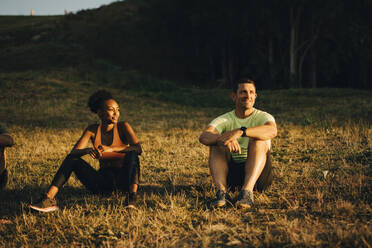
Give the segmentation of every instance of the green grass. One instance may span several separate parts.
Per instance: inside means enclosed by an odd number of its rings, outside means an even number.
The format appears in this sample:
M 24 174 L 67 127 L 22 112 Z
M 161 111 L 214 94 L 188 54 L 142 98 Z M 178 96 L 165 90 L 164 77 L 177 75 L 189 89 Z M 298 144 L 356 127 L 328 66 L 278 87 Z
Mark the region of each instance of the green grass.
M 55 23 L 61 19 L 61 16 L 0 16 L 0 33 L 11 32 L 15 32 L 24 31 L 28 29 L 38 29 L 40 30 L 48 28 L 53 28 Z
M 370 247 L 372 243 L 372 222 L 371 195 L 372 163 L 371 92 L 346 89 L 290 90 L 258 91 L 257 107 L 273 114 L 278 124 L 279 134 L 273 141 L 274 182 L 271 188 L 262 194 L 256 193 L 256 208 L 248 211 L 232 208 L 213 210 L 208 207 L 215 194 L 207 163 L 208 149 L 197 142 L 200 133 L 214 117 L 231 109 L 233 105 L 228 96 L 229 90 L 203 90 L 196 88 L 184 88 L 171 82 L 152 79 L 132 72 L 124 72 L 119 68 L 97 61 L 97 67 L 104 69 L 91 71 L 83 68 L 68 68 L 56 70 L 26 71 L 15 73 L 0 73 L 0 119 L 6 123 L 16 142 L 14 147 L 7 149 L 10 177 L 7 189 L 0 192 L 0 218 L 10 220 L 12 224 L 0 224 L 0 247 L 64 247 L 68 246 L 99 247 Z M 68 153 L 87 125 L 98 121 L 97 117 L 90 113 L 86 105 L 88 96 L 99 88 L 106 88 L 114 93 L 119 102 L 122 112 L 121 120 L 126 120 L 131 123 L 142 143 L 144 152 L 141 158 L 142 182 L 140 190 L 141 198 L 138 211 L 128 211 L 123 206 L 125 196 L 119 193 L 103 196 L 91 195 L 73 175 L 57 197 L 63 210 L 46 215 L 32 212 L 25 205 L 45 191 L 59 165 Z M 97 168 L 97 162 L 84 157 Z

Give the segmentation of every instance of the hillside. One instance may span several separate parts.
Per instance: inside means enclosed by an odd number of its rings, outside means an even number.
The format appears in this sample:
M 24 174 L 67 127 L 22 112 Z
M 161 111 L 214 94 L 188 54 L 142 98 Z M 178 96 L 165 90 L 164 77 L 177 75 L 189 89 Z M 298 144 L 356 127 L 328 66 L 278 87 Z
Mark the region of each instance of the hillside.
M 259 83 L 256 107 L 269 112 L 275 117 L 278 127 L 278 136 L 272 140 L 272 158 L 274 169 L 274 183 L 267 191 L 255 194 L 255 207 L 247 211 L 230 206 L 222 209 L 209 208 L 215 193 L 208 166 L 208 148 L 199 143 L 198 136 L 213 118 L 232 109 L 233 105 L 227 89 L 191 87 L 176 81 L 163 79 L 168 75 L 154 77 L 116 62 L 114 58 L 98 56 L 94 47 L 101 42 L 79 43 L 76 38 L 87 39 L 105 19 L 106 14 L 97 22 L 92 21 L 107 10 L 120 12 L 123 1 L 100 9 L 78 13 L 70 16 L 42 17 L 0 17 L 0 122 L 5 123 L 16 144 L 7 150 L 9 177 L 7 188 L 0 193 L 0 247 L 270 247 L 370 247 L 372 243 L 372 119 L 371 90 L 342 89 L 336 88 L 262 90 Z M 111 91 L 120 105 L 121 119 L 131 123 L 142 144 L 140 197 L 138 210 L 130 211 L 124 207 L 125 195 L 119 192 L 107 195 L 94 195 L 88 192 L 73 175 L 57 197 L 61 210 L 48 215 L 30 211 L 27 204 L 44 193 L 56 171 L 87 125 L 98 122 L 98 118 L 87 109 L 87 100 L 90 94 L 101 88 Z M 98 162 L 86 156 L 82 158 L 98 169 Z M 125 14 L 128 18 L 139 10 L 129 4 L 132 8 Z M 86 33 L 76 31 L 84 29 L 89 25 Z M 239 192 L 232 192 L 231 196 L 235 198 Z
M 264 4 L 259 0 L 252 1 L 238 0 L 233 3 L 228 1 L 168 0 L 126 0 L 113 3 L 94 10 L 86 10 L 60 17 L 23 17 L 18 20 L 12 20 L 7 17 L 0 17 L 0 70 L 18 70 L 70 66 L 92 67 L 99 60 L 103 60 L 127 70 L 135 71 L 158 78 L 175 81 L 179 83 L 207 88 L 228 87 L 235 78 L 248 77 L 260 82 L 263 89 L 299 88 L 319 88 L 326 87 L 371 89 L 371 73 L 368 68 L 372 58 L 371 36 L 370 32 L 372 24 L 369 14 L 372 10 L 371 1 L 329 1 L 325 4 L 318 1 L 287 2 L 280 4 L 273 0 Z M 296 14 L 298 21 L 294 22 L 289 13 Z

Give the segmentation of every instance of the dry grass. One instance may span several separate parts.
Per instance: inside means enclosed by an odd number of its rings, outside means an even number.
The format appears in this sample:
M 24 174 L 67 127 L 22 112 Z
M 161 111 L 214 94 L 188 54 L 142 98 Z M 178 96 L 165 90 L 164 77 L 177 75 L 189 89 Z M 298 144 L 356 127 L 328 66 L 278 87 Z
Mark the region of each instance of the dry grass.
M 269 190 L 261 194 L 256 193 L 256 208 L 248 211 L 231 208 L 213 210 L 208 207 L 214 196 L 214 191 L 207 164 L 208 149 L 198 143 L 198 135 L 213 117 L 230 109 L 206 107 L 200 108 L 163 101 L 119 89 L 111 88 L 121 103 L 122 119 L 131 122 L 143 145 L 144 153 L 141 158 L 142 180 L 140 205 L 138 211 L 128 211 L 123 206 L 124 196 L 118 192 L 108 196 L 90 195 L 73 176 L 58 197 L 62 210 L 52 214 L 41 214 L 29 211 L 25 205 L 46 189 L 60 163 L 88 124 L 98 120 L 86 109 L 86 98 L 98 88 L 97 84 L 68 79 L 68 75 L 56 73 L 48 75 L 37 72 L 27 72 L 18 74 L 0 74 L 0 116 L 7 124 L 17 144 L 8 150 L 10 177 L 7 190 L 0 192 L 0 218 L 11 220 L 11 224 L 0 224 L 0 247 L 13 247 L 77 246 L 86 247 L 338 247 L 372 247 L 371 196 L 372 163 L 371 92 L 328 89 L 326 94 L 323 90 L 275 91 L 260 92 L 260 101 L 256 104 L 276 116 L 280 134 L 273 141 L 273 158 L 275 169 L 275 182 Z M 210 91 L 209 102 L 213 97 L 214 91 Z

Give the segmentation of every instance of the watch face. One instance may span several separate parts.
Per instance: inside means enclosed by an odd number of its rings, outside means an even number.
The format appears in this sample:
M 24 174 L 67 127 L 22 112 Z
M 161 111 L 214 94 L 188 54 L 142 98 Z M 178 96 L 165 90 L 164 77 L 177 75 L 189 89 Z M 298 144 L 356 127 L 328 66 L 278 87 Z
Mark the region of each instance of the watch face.
M 247 128 L 243 126 L 244 127 L 239 128 L 243 131 L 242 137 L 246 137 L 246 130 Z

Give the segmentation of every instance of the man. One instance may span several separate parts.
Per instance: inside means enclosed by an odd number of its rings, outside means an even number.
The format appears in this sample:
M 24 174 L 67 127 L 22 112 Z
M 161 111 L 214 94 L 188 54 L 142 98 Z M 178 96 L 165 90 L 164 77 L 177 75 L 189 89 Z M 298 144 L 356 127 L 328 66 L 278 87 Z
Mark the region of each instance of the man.
M 228 188 L 233 188 L 242 187 L 236 203 L 236 207 L 247 208 L 252 207 L 254 202 L 253 193 L 254 188 L 261 192 L 272 184 L 272 169 L 270 157 L 270 153 L 271 139 L 277 135 L 277 130 L 275 119 L 269 114 L 254 108 L 255 101 L 257 96 L 255 83 L 251 80 L 247 79 L 240 79 L 234 85 L 231 97 L 235 104 L 235 109 L 214 119 L 202 133 L 200 136 L 199 141 L 203 144 L 210 147 L 209 164 L 211 174 L 215 185 L 217 189 L 216 199 L 212 204 L 213 207 L 223 207 L 229 199 L 227 192 Z
M 13 139 L 12 138 L 7 132 L 5 128 L 0 124 L 0 189 L 1 189 L 5 188 L 7 181 L 8 177 L 8 173 L 6 169 L 6 157 L 5 148 L 8 147 L 12 146 L 14 143 Z

